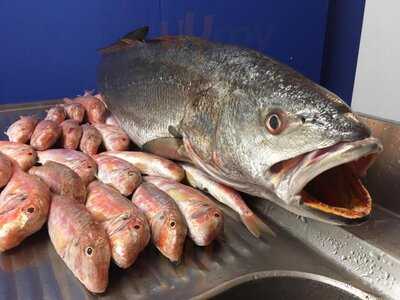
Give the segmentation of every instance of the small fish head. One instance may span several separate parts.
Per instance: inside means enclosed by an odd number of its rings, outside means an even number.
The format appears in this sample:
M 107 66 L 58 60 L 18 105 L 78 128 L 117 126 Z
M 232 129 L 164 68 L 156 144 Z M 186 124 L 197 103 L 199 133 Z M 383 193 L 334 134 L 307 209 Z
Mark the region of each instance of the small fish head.
M 113 226 L 109 228 L 110 238 L 112 249 L 112 257 L 117 265 L 122 268 L 127 268 L 132 265 L 140 253 L 145 247 L 149 241 L 150 237 L 150 230 L 146 220 L 144 217 L 132 215 L 131 213 L 127 212 L 120 216 Z
M 218 208 L 212 205 L 206 203 L 202 203 L 192 208 L 194 213 L 192 213 L 188 222 L 192 223 L 192 226 L 189 226 L 190 231 L 190 235 L 193 240 L 197 245 L 202 246 L 206 246 L 210 244 L 221 232 L 223 228 L 224 219 L 222 211 Z
M 181 215 L 172 211 L 161 211 L 158 215 L 153 218 L 151 223 L 152 231 L 153 241 L 156 246 L 167 258 L 173 262 L 179 261 L 182 255 L 185 240 L 187 233 L 187 228 L 184 220 Z
M 78 238 L 74 240 L 69 248 L 66 257 L 78 278 L 93 292 L 98 293 L 104 292 L 108 283 L 108 272 L 110 260 L 110 245 L 108 240 L 106 237 L 105 232 L 101 236 L 97 234 L 98 230 L 85 230 Z

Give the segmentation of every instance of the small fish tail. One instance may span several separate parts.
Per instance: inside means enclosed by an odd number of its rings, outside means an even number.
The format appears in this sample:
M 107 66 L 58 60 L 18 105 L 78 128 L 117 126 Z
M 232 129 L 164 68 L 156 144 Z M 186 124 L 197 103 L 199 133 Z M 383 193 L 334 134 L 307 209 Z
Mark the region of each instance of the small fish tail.
M 269 234 L 275 237 L 276 235 L 272 229 L 261 220 L 258 216 L 253 213 L 249 214 L 239 216 L 244 224 L 247 228 L 255 237 L 259 238 L 261 234 L 261 232 L 264 232 Z

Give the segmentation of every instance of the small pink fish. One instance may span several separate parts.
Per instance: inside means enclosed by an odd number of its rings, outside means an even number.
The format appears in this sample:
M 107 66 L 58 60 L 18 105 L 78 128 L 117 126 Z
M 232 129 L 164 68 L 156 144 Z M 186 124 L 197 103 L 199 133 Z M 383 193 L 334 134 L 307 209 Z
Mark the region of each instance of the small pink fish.
M 10 126 L 5 134 L 6 134 L 11 142 L 26 143 L 28 143 L 31 137 L 38 122 L 37 118 L 33 116 L 21 116 L 19 120 L 16 121 L 12 124 Z
M 103 227 L 94 220 L 84 205 L 72 199 L 53 194 L 48 221 L 48 228 L 50 239 L 57 253 L 72 272 L 89 291 L 96 293 L 101 293 L 106 290 L 108 283 L 108 273 L 111 256 L 110 244 L 106 233 Z
M 173 262 L 179 261 L 182 255 L 184 245 L 187 232 L 187 227 L 184 218 L 174 200 L 169 195 L 162 191 L 152 184 L 148 183 L 142 183 L 135 192 L 132 198 L 132 202 L 144 212 L 150 224 L 151 228 L 152 240 L 154 244 L 161 253 Z
M 86 188 L 84 184 L 78 174 L 68 167 L 62 164 L 52 161 L 48 161 L 41 166 L 36 167 L 36 165 L 29 170 L 29 174 L 38 176 L 42 181 L 46 183 L 50 189 L 51 192 L 59 195 L 64 196 L 75 199 L 79 202 L 84 204 L 86 200 Z
M 70 119 L 77 121 L 79 124 L 82 123 L 85 116 L 85 108 L 79 103 L 71 103 L 67 104 L 64 104 L 63 106 L 65 110 L 67 117 Z M 69 98 L 64 98 L 67 99 Z
M 0 141 L 0 151 L 17 162 L 17 163 L 22 170 L 26 171 L 30 168 L 36 163 L 37 159 L 37 154 L 35 150 L 30 146 L 25 144 L 6 141 Z
M 0 153 L 0 188 L 4 187 L 9 181 L 12 175 L 13 171 L 13 165 L 11 159 L 6 155 L 1 152 Z
M 50 120 L 41 120 L 37 125 L 31 137 L 30 144 L 35 150 L 42 150 L 40 151 L 46 150 L 52 147 L 57 141 L 61 134 L 61 129 L 59 125 L 55 122 Z
M 106 112 L 106 108 L 104 104 L 101 100 L 96 97 L 95 97 L 88 92 L 84 92 L 86 93 L 82 96 L 78 96 L 72 100 L 67 98 L 63 99 L 66 104 L 77 103 L 81 104 L 85 109 L 88 120 L 91 124 L 100 123 L 104 123 L 105 121 Z
M 152 176 L 147 176 L 143 178 L 145 181 L 153 184 L 158 188 L 167 193 L 176 202 L 186 221 L 191 239 L 199 246 L 208 246 L 223 230 L 223 225 L 224 219 L 222 211 L 217 207 L 215 203 L 202 193 L 199 191 L 190 187 L 169 179 Z
M 255 237 L 259 237 L 262 231 L 274 235 L 273 231 L 260 219 L 251 211 L 238 192 L 229 187 L 223 185 L 214 181 L 205 174 L 204 172 L 189 164 L 181 164 L 186 173 L 187 180 L 191 186 L 209 193 L 217 200 L 223 203 L 238 213 L 243 223 L 247 228 Z
M 70 168 L 79 175 L 83 182 L 85 186 L 95 179 L 95 175 L 97 172 L 97 166 L 94 160 L 89 156 L 84 153 L 78 151 L 66 149 L 52 149 L 44 151 L 39 151 L 38 154 L 39 159 L 39 163 L 43 164 L 49 161 L 54 161 L 64 165 Z
M 0 251 L 2 252 L 17 246 L 27 237 L 39 230 L 47 220 L 50 202 L 50 193 L 46 184 L 41 181 L 38 177 L 28 174 L 22 171 L 17 164 L 14 164 L 14 172 L 9 182 L 0 195 Z
M 100 154 L 93 157 L 97 164 L 98 168 L 98 172 L 97 177 L 100 181 L 113 187 L 119 191 L 122 195 L 126 196 L 131 195 L 140 183 L 141 181 L 141 175 L 139 170 L 131 164 L 124 160 L 114 157 Z
M 77 149 L 80 143 L 81 138 L 82 134 L 82 129 L 78 122 L 78 121 L 73 120 L 69 119 L 61 123 L 62 135 L 62 144 L 63 148 L 67 149 L 71 149 L 73 150 Z
M 100 133 L 102 137 L 103 143 L 105 147 L 108 151 L 123 151 L 128 149 L 129 147 L 130 140 L 128 136 L 123 130 L 123 129 L 117 126 L 108 125 L 104 124 L 93 124 L 93 125 Z
M 87 124 L 81 125 L 83 132 L 80 143 L 80 150 L 85 153 L 89 155 L 93 155 L 97 154 L 99 148 L 102 142 L 102 138 L 100 133 L 96 128 L 91 125 Z
M 54 122 L 59 125 L 60 124 L 64 121 L 66 117 L 66 113 L 63 107 L 64 106 L 58 105 L 57 106 L 50 108 L 47 112 L 47 116 L 46 114 L 45 120 L 49 120 Z
M 88 187 L 88 195 L 86 205 L 88 210 L 96 221 L 102 223 L 109 237 L 112 251 L 112 256 L 116 264 L 122 268 L 127 268 L 133 264 L 139 254 L 146 246 L 150 239 L 150 229 L 145 216 L 133 203 L 123 196 L 117 191 L 111 187 L 98 181 L 94 181 Z
M 175 180 L 180 182 L 185 176 L 183 169 L 177 164 L 170 160 L 148 153 L 136 151 L 108 151 L 101 154 L 113 156 L 127 161 L 133 165 L 137 168 L 144 174 L 158 176 Z

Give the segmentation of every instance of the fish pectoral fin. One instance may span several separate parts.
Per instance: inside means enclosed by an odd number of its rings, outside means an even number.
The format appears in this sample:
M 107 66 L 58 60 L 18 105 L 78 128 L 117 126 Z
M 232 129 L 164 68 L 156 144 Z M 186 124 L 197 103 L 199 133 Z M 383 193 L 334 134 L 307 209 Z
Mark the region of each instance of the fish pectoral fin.
M 136 43 L 134 42 L 144 42 L 147 35 L 149 31 L 149 26 L 145 26 L 130 32 L 122 37 L 116 42 L 112 43 L 112 44 L 102 48 L 98 49 L 101 53 L 107 53 L 117 51 L 125 48 L 130 47 Z
M 143 145 L 142 147 L 144 151 L 169 159 L 182 161 L 191 162 L 191 161 L 187 154 L 181 138 L 167 137 L 163 138 L 160 138 L 152 140 Z

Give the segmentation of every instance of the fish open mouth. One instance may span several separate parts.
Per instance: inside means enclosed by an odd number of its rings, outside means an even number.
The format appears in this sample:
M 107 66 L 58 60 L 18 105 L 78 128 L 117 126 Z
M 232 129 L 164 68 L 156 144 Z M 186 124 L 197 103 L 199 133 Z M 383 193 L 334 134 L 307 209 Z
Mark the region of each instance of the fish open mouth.
M 362 219 L 370 214 L 372 206 L 372 200 L 369 193 L 361 181 L 361 177 L 365 175 L 367 170 L 376 158 L 378 153 L 382 151 L 382 147 L 380 143 L 377 139 L 371 137 L 365 139 L 356 141 L 339 143 L 327 148 L 317 150 L 280 163 L 279 169 L 279 173 L 284 174 L 281 179 L 277 189 L 278 195 L 283 199 L 299 199 L 300 205 L 307 210 L 311 210 L 309 213 L 320 216 L 320 219 L 326 217 L 333 219 L 348 219 L 343 223 L 351 223 L 351 220 Z

